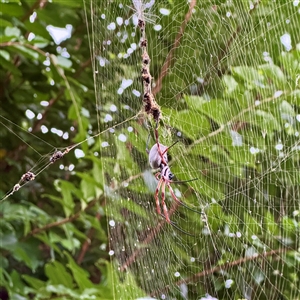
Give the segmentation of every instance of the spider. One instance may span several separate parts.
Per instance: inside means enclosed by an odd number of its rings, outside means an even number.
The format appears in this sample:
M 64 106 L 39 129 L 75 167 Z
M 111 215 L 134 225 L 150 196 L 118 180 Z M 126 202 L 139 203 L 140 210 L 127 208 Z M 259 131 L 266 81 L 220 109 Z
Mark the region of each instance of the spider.
M 177 198 L 170 184 L 175 182 L 173 180 L 174 176 L 169 167 L 168 162 L 168 158 L 167 153 L 169 149 L 175 145 L 177 141 L 168 147 L 161 144 L 157 141 L 152 147 L 149 152 L 147 148 L 146 150 L 149 156 L 149 163 L 152 169 L 160 169 L 158 173 L 154 174 L 158 182 L 155 193 L 156 209 L 158 214 L 161 215 L 161 209 L 159 197 L 159 193 L 161 190 L 161 202 L 163 210 L 163 215 L 168 223 L 172 223 L 170 219 L 168 209 L 165 203 L 165 193 L 166 185 L 169 190 L 173 199 L 178 203 L 184 206 L 193 211 L 196 211 L 187 206 Z M 175 181 L 179 183 L 196 180 L 197 178 L 185 181 Z M 156 131 L 156 137 L 158 136 Z
M 159 168 L 161 170 L 154 175 L 158 181 L 157 187 L 155 193 L 155 197 L 157 213 L 161 216 L 161 210 L 160 203 L 158 195 L 161 189 L 161 202 L 163 209 L 164 215 L 168 223 L 171 223 L 167 207 L 165 203 L 165 189 L 166 184 L 171 194 L 173 199 L 178 202 L 179 201 L 175 195 L 173 190 L 170 184 L 174 176 L 170 169 L 168 165 L 168 161 L 167 152 L 170 147 L 167 147 L 159 143 L 155 143 L 152 147 L 149 152 L 149 163 L 151 168 L 155 169 Z

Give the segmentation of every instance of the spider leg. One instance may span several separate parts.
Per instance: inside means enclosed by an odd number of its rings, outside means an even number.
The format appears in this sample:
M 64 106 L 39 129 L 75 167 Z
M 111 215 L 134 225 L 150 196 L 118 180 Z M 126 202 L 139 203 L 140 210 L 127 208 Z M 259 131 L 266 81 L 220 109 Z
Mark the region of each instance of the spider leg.
M 164 213 L 164 217 L 165 215 L 166 221 L 170 224 L 171 222 L 169 216 L 167 207 L 165 203 L 165 191 L 166 183 L 162 178 L 162 183 L 161 194 L 162 198 L 161 200 Z
M 180 183 L 178 184 L 183 183 L 184 183 L 198 180 L 198 178 L 192 178 L 194 179 L 184 180 L 173 180 L 168 182 L 173 183 Z
M 192 208 L 187 205 L 183 202 L 178 199 L 175 194 L 170 184 L 170 183 L 177 182 L 175 181 L 170 181 L 168 182 L 167 183 L 167 187 L 168 187 L 172 197 L 175 201 L 189 210 L 194 212 L 200 215 L 204 214 L 202 212 Z
M 165 149 L 162 153 L 161 155 L 163 155 L 172 147 L 180 141 L 177 141 L 175 142 L 170 146 Z
M 185 234 L 189 236 L 195 237 L 197 235 L 193 234 L 192 234 L 184 230 L 177 226 L 177 224 L 175 222 L 171 221 L 170 224 L 172 226 L 180 232 Z M 165 220 L 166 218 L 162 213 L 161 215 Z
M 170 182 L 168 182 L 166 183 L 169 190 L 173 199 L 178 203 L 182 204 L 182 203 L 176 196 L 170 184 Z
M 159 156 L 160 154 L 162 164 L 167 165 L 167 162 L 165 160 L 161 150 L 160 147 L 159 139 L 158 130 L 159 123 L 157 122 L 156 121 L 156 126 L 154 131 L 155 133 L 155 137 L 157 145 Z M 165 153 L 168 149 L 168 148 L 163 152 Z
M 160 179 L 157 186 L 155 193 L 155 197 L 156 205 L 157 213 L 160 214 L 161 214 L 161 211 L 160 204 L 158 196 L 160 188 L 163 182 L 163 179 Z
M 159 173 L 158 171 L 155 175 L 155 178 L 159 181 L 160 180 L 159 175 L 161 175 L 160 171 Z

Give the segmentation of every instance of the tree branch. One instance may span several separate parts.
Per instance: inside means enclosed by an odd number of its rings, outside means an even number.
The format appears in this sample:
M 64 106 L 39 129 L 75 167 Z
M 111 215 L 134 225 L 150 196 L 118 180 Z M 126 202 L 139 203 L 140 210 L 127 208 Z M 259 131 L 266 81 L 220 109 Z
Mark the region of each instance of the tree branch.
M 27 12 L 21 19 L 22 22 L 24 22 L 27 18 L 31 16 L 35 9 L 41 8 L 40 9 L 44 8 L 48 1 L 49 0 L 37 0 L 31 7 Z
M 171 49 L 166 58 L 165 62 L 157 79 L 155 87 L 151 90 L 154 96 L 154 98 L 157 93 L 159 93 L 162 87 L 162 81 L 167 74 L 168 74 L 170 66 L 171 66 L 173 57 L 175 50 L 179 47 L 181 39 L 184 33 L 185 28 L 190 19 L 192 15 L 192 12 L 196 4 L 196 0 L 192 0 L 190 3 L 189 9 L 181 25 L 178 33 L 176 37 L 173 45 Z
M 85 209 L 79 211 L 73 215 L 71 216 L 52 223 L 50 223 L 42 227 L 34 229 L 25 236 L 24 239 L 26 239 L 31 236 L 33 236 L 49 229 L 55 227 L 71 222 L 78 218 L 81 214 L 81 213 L 94 206 L 98 201 L 98 199 L 96 199 L 92 201 L 88 203 L 88 204 L 85 208 Z
M 232 44 L 238 36 L 242 29 L 242 25 L 238 25 L 235 31 L 233 32 L 224 46 L 219 52 L 217 59 L 213 65 L 213 67 L 215 67 L 227 56 L 230 51 L 230 48 Z M 202 94 L 205 86 L 206 85 L 210 82 L 211 78 L 210 73 L 207 73 L 202 84 L 199 87 L 197 91 L 199 96 L 200 95 Z M 260 0 L 258 0 L 253 6 L 253 8 L 248 11 L 249 15 L 251 15 L 255 10 L 259 4 Z M 217 73 L 219 78 L 223 76 L 225 74 L 225 70 L 222 70 L 220 66 L 217 70 Z
M 206 276 L 211 275 L 216 272 L 225 271 L 233 267 L 241 265 L 251 261 L 255 261 L 266 258 L 268 257 L 278 255 L 284 253 L 288 251 L 294 251 L 293 249 L 281 248 L 274 250 L 261 254 L 254 255 L 249 257 L 244 257 L 237 260 L 214 267 L 208 270 L 204 270 L 192 276 L 185 279 L 180 280 L 174 283 L 175 285 L 179 286 L 182 284 L 186 284 L 194 282 L 198 279 Z M 158 290 L 157 290 L 151 293 L 151 296 L 156 296 L 169 290 L 170 286 L 167 286 L 162 289 Z

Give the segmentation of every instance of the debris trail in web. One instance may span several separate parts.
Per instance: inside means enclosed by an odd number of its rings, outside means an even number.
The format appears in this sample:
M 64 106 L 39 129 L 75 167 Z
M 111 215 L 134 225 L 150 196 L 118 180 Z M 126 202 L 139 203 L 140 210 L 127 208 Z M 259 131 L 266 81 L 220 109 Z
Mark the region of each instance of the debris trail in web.
M 141 32 L 141 37 L 140 46 L 142 50 L 142 67 L 141 74 L 142 72 L 143 90 L 144 91 L 143 98 L 145 112 L 149 115 L 152 115 L 154 120 L 158 123 L 160 118 L 161 114 L 160 108 L 156 102 L 151 88 L 152 84 L 152 77 L 150 73 L 150 58 L 147 49 L 146 26 L 144 11 L 146 8 L 150 8 L 154 3 L 154 1 L 144 4 L 140 1 L 132 0 L 133 4 L 136 10 L 137 15 L 138 19 L 138 26 Z

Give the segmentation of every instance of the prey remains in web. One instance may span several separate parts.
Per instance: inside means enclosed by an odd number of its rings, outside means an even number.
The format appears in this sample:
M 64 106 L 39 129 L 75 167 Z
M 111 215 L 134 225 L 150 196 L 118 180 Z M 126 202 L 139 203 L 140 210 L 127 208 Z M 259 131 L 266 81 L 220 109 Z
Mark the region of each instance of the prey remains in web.
M 8 122 L 18 127 L 25 132 L 30 134 L 44 143 L 51 147 L 55 149 L 55 151 L 43 156 L 38 152 L 34 148 L 34 147 L 25 142 L 21 137 L 14 132 L 12 132 L 29 147 L 31 148 L 41 156 L 41 159 L 31 168 L 23 174 L 18 182 L 11 189 L 0 201 L 0 203 L 4 201 L 22 188 L 22 187 L 35 180 L 37 176 L 47 169 L 53 164 L 60 160 L 66 155 L 70 153 L 73 150 L 77 148 L 82 144 L 99 136 L 104 133 L 121 125 L 131 120 L 136 118 L 136 115 L 128 118 L 122 122 L 108 128 L 89 137 L 78 143 L 69 146 L 65 148 L 57 149 L 52 145 L 35 135 L 27 131 L 15 124 L 11 121 L 2 116 L 0 116 Z M 3 122 L 0 122 L 3 126 L 7 127 L 7 129 L 11 131 Z

